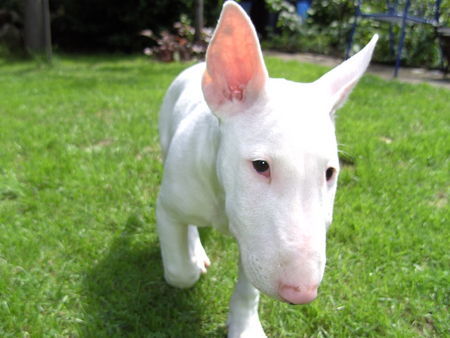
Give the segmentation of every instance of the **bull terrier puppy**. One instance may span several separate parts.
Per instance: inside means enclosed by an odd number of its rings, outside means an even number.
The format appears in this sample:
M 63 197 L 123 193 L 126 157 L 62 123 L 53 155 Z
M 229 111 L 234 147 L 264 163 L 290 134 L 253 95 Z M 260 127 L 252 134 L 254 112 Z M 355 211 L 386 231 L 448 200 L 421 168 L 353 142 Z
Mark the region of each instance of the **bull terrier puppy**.
M 231 300 L 228 322 L 229 337 L 265 337 L 257 312 L 260 291 L 278 300 L 294 304 L 305 304 L 315 299 L 324 273 L 326 258 L 326 233 L 331 221 L 339 167 L 333 114 L 344 102 L 369 64 L 378 36 L 374 36 L 364 49 L 312 83 L 298 83 L 282 79 L 269 78 L 255 30 L 249 18 L 239 5 L 230 0 L 224 4 L 218 24 L 206 55 L 206 62 L 190 67 L 178 76 L 168 90 L 161 108 L 159 125 L 161 146 L 164 160 L 164 173 L 156 211 L 165 279 L 170 285 L 181 288 L 191 287 L 208 268 L 210 261 L 201 243 L 197 227 L 211 226 L 234 237 L 238 244 L 240 256 L 238 281 Z

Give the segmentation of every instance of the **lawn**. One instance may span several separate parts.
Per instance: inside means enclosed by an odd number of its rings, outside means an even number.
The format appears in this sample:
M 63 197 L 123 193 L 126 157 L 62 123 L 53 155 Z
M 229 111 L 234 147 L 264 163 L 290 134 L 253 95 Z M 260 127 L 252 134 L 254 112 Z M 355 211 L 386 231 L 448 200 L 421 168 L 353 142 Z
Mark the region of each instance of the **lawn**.
M 155 231 L 155 201 L 162 172 L 157 130 L 157 115 L 166 87 L 186 64 L 160 64 L 140 57 L 60 56 L 51 67 L 31 62 L 0 62 L 0 337 L 32 336 L 109 337 L 113 336 L 156 337 L 225 337 L 228 304 L 236 277 L 237 248 L 233 240 L 208 229 L 202 231 L 203 242 L 213 264 L 205 277 L 191 290 L 179 290 L 167 286 L 163 280 L 158 240 Z M 449 334 L 450 255 L 449 211 L 450 177 L 450 91 L 423 85 L 412 85 L 365 76 L 339 115 L 337 125 L 343 166 L 335 208 L 335 220 L 329 232 L 327 269 L 317 300 L 306 306 L 291 306 L 262 296 L 260 316 L 267 335 L 274 337 L 444 336 Z M 267 59 L 271 76 L 307 82 L 313 80 L 327 69 L 318 66 Z

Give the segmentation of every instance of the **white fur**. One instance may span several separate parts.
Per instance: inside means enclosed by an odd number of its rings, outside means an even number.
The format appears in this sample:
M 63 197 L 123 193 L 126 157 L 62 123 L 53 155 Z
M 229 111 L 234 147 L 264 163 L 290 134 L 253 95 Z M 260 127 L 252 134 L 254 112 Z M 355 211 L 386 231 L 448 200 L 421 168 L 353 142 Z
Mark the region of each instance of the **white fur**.
M 206 63 L 193 66 L 178 76 L 169 89 L 162 105 L 160 116 L 160 136 L 164 159 L 164 174 L 157 206 L 157 222 L 166 279 L 170 285 L 183 288 L 192 286 L 211 264 L 201 244 L 196 226 L 212 226 L 237 238 L 240 252 L 240 276 L 230 304 L 229 337 L 247 337 L 265 336 L 257 313 L 259 290 L 276 299 L 299 303 L 312 301 L 323 276 L 326 258 L 325 252 L 326 231 L 332 220 L 333 203 L 339 166 L 333 116 L 335 110 L 341 106 L 368 65 L 376 42 L 377 36 L 359 53 L 313 83 L 303 84 L 268 77 L 256 35 L 249 19 L 236 3 L 229 1 L 225 3 L 214 37 L 208 50 Z M 265 160 L 271 165 L 269 178 L 260 174 L 253 168 L 252 161 Z M 325 178 L 325 172 L 330 166 L 337 172 L 329 182 Z M 232 45 L 235 40 L 240 41 L 239 46 Z

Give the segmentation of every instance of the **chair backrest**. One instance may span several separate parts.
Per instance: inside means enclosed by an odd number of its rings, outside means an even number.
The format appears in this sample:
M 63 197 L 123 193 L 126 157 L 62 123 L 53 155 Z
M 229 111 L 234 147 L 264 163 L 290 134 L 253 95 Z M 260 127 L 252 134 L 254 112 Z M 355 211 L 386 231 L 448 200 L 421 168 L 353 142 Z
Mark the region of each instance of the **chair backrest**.
M 387 0 L 383 3 L 382 1 L 369 1 L 357 0 L 357 10 L 360 16 L 381 20 L 391 21 L 391 22 L 405 18 L 407 22 L 412 23 L 429 24 L 435 26 L 439 25 L 440 9 L 442 0 Z

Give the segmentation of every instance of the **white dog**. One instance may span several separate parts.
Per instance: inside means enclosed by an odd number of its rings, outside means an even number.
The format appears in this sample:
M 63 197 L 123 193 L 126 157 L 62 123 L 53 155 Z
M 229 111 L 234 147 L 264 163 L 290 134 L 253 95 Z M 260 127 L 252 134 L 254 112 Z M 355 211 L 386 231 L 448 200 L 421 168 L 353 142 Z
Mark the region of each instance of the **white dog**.
M 160 239 L 165 279 L 171 285 L 182 288 L 191 287 L 206 270 L 210 263 L 200 241 L 197 226 L 212 226 L 235 237 L 239 245 L 240 257 L 239 279 L 230 304 L 229 323 L 229 337 L 254 337 L 265 336 L 257 314 L 259 290 L 276 299 L 295 304 L 309 303 L 314 299 L 323 276 L 326 258 L 326 231 L 332 220 L 333 203 L 339 169 L 334 123 L 334 112 L 342 105 L 368 65 L 378 37 L 375 35 L 364 49 L 313 83 L 297 83 L 282 79 L 269 79 L 254 28 L 244 11 L 235 2 L 227 1 L 224 6 L 215 33 L 207 51 L 206 62 L 191 67 L 178 76 L 167 92 L 160 114 L 160 139 L 164 157 L 164 174 L 157 206 L 157 226 Z

